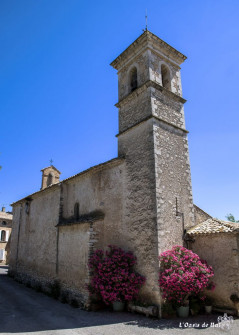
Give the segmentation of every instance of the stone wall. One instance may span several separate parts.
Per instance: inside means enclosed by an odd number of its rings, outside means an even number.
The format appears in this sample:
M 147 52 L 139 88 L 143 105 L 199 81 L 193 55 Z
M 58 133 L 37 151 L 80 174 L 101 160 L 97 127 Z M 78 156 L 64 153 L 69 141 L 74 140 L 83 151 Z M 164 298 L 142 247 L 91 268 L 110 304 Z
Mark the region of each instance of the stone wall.
M 155 148 L 156 182 L 157 184 L 156 188 L 157 206 L 158 237 L 159 253 L 172 248 L 173 245 L 183 245 L 183 224 L 185 228 L 192 225 L 194 221 L 193 206 L 191 184 L 190 167 L 188 157 L 187 134 L 180 130 L 176 129 L 156 120 L 154 122 Z M 177 211 L 184 215 L 177 215 Z M 176 209 L 176 198 L 178 207 Z
M 194 205 L 194 210 L 195 220 L 195 224 L 199 224 L 205 221 L 210 218 L 212 218 L 209 214 L 205 212 L 200 208 L 198 206 Z
M 58 270 L 57 277 L 70 288 L 72 288 L 80 291 L 82 295 L 87 297 L 86 284 L 89 282 L 87 277 L 88 271 L 89 245 L 89 240 L 90 236 L 89 231 L 89 224 L 82 224 L 80 225 L 75 225 L 63 227 L 60 227 L 59 232 L 59 240 L 58 263 Z
M 130 72 L 132 68 L 136 67 L 138 76 L 138 86 L 142 85 L 149 79 L 149 75 L 147 61 L 148 56 L 147 52 L 143 52 L 145 53 L 139 55 L 137 58 L 133 58 L 129 63 L 118 72 L 118 83 L 119 83 L 118 87 L 119 101 L 123 99 L 125 97 L 130 93 Z
M 71 218 L 74 213 L 74 207 L 75 203 L 79 203 L 79 216 L 96 211 L 101 211 L 105 214 L 103 222 L 99 222 L 93 223 L 93 229 L 96 229 L 98 236 L 97 242 L 95 239 L 95 248 L 104 247 L 110 244 L 115 244 L 119 243 L 120 228 L 122 224 L 123 188 L 123 183 L 125 171 L 124 160 L 119 159 L 104 168 L 100 169 L 94 173 L 84 174 L 71 178 L 63 183 L 63 209 L 62 214 L 64 218 Z M 99 231 L 101 232 L 99 236 Z
M 90 278 L 88 266 L 88 261 L 91 254 L 96 248 L 106 249 L 108 244 L 116 244 L 124 247 L 124 242 L 120 235 L 120 226 L 122 222 L 122 180 L 124 172 L 123 160 L 119 160 L 106 167 L 70 178 L 57 185 L 52 186 L 31 196 L 31 200 L 27 198 L 14 205 L 14 226 L 10 259 L 10 272 L 25 283 L 36 283 L 45 289 L 57 279 L 65 289 L 74 293 L 83 304 L 87 307 L 89 295 L 86 286 L 89 282 Z M 94 222 L 77 222 L 74 217 L 74 204 L 79 202 L 79 219 L 90 213 L 99 210 L 105 214 L 103 219 L 99 219 Z M 30 200 L 30 211 L 26 211 L 26 205 Z
M 123 132 L 136 124 L 144 120 L 152 114 L 151 102 L 150 89 L 146 89 L 145 87 L 137 89 L 137 92 L 131 92 L 133 93 L 118 105 L 120 107 L 119 120 L 119 133 Z
M 176 97 L 166 90 L 162 90 L 162 91 L 158 89 L 152 88 L 152 92 L 151 96 L 152 102 L 152 114 L 158 118 L 163 120 L 175 126 L 180 128 L 185 129 L 184 112 L 183 106 L 183 102 L 177 99 L 177 97 Z
M 220 307 L 234 307 L 234 305 L 230 299 L 231 294 L 237 294 L 239 297 L 239 274 L 238 270 L 239 264 L 239 241 L 238 234 L 222 233 L 214 233 L 216 234 L 194 236 L 195 242 L 191 244 L 192 251 L 198 254 L 201 258 L 206 260 L 213 268 L 215 275 L 213 279 L 216 285 L 215 291 L 208 291 L 207 295 L 211 296 L 214 301 L 214 303 Z
M 146 276 L 147 280 L 141 293 L 141 299 L 159 304 L 161 300 L 158 284 L 158 277 L 159 265 L 158 258 L 159 254 L 177 244 L 183 245 L 183 217 L 176 214 L 176 197 L 178 201 L 178 211 L 183 214 L 185 228 L 194 225 L 194 217 L 191 184 L 190 166 L 188 156 L 187 133 L 183 130 L 176 128 L 154 118 L 150 118 L 119 135 L 119 156 L 124 156 L 126 163 L 126 174 L 124 200 L 124 229 L 127 233 L 129 246 L 138 257 L 138 271 Z
M 29 212 L 26 210 L 27 202 L 23 202 L 14 207 L 13 231 L 11 244 L 10 265 L 14 270 L 31 274 L 40 274 L 49 278 L 55 278 L 56 258 L 56 245 L 57 231 L 55 226 L 57 225 L 59 216 L 59 204 L 60 190 L 59 186 L 56 186 L 43 192 L 40 192 L 31 200 Z
M 160 56 L 157 52 L 150 50 L 148 52 L 149 56 L 150 78 L 153 82 L 154 81 L 159 84 L 162 85 L 162 78 L 161 67 L 164 63 L 166 65 L 170 72 L 170 77 L 171 81 L 170 86 L 170 90 L 177 95 L 182 96 L 182 89 L 180 71 L 180 67 L 176 63 L 171 60 L 165 55 L 161 53 Z
M 124 227 L 126 240 L 130 249 L 137 256 L 138 264 L 137 268 L 140 273 L 145 276 L 147 280 L 141 292 L 141 299 L 147 302 L 159 304 L 161 300 L 158 287 L 158 272 L 159 268 L 157 244 L 157 227 L 156 204 L 155 181 L 154 141 L 152 123 L 152 119 L 135 127 L 119 136 L 119 155 L 124 155 L 126 163 L 126 174 L 124 184 L 125 188 L 124 199 Z

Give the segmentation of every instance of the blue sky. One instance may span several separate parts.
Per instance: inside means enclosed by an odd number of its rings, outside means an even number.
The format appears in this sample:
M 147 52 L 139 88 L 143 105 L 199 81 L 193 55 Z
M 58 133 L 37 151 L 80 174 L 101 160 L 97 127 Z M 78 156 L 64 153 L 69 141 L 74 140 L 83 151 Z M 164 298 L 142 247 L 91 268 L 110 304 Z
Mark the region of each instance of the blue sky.
M 189 144 L 194 202 L 213 216 L 224 219 L 226 214 L 231 212 L 239 219 L 239 180 L 238 176 L 239 166 L 238 127 L 239 120 L 238 87 L 239 70 L 238 66 L 239 52 L 239 4 L 238 0 L 202 1 L 158 1 L 130 1 L 30 0 L 0 0 L 0 112 L 1 122 L 0 145 L 0 163 L 3 167 L 0 173 L 0 205 L 5 204 L 9 210 L 9 204 L 40 189 L 41 179 L 41 169 L 49 165 L 51 157 L 56 167 L 62 172 L 61 180 L 92 166 L 117 156 L 117 140 L 115 136 L 118 131 L 117 109 L 113 106 L 117 101 L 117 72 L 108 64 L 141 34 L 145 24 L 145 9 L 147 5 L 149 30 L 189 57 L 182 66 L 183 97 L 188 100 L 185 106 L 186 125 L 189 132 Z

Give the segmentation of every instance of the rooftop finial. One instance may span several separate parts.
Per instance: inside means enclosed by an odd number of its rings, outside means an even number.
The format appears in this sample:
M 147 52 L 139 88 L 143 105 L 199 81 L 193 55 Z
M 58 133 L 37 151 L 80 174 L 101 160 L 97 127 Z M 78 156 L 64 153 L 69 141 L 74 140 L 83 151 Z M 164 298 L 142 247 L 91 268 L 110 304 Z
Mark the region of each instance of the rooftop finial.
M 149 30 L 147 28 L 147 22 L 148 18 L 147 13 L 147 9 L 146 7 L 145 18 L 146 23 L 145 30 L 145 31 Z
M 53 161 L 54 160 L 50 159 L 50 163 L 52 166 Z

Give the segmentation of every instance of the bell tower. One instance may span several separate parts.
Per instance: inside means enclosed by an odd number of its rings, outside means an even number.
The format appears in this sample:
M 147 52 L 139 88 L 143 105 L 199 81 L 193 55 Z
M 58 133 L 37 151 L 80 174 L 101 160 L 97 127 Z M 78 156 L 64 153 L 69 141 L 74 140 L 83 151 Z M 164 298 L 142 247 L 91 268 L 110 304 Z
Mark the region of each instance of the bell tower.
M 180 65 L 187 59 L 184 55 L 147 30 L 138 38 L 110 64 L 118 71 L 118 95 L 119 99 L 116 105 L 119 111 L 118 155 L 124 157 L 126 162 L 124 219 L 125 235 L 128 239 L 128 245 L 134 252 L 138 259 L 139 270 L 147 279 L 142 295 L 157 303 L 161 303 L 161 296 L 158 288 L 159 254 L 177 244 L 183 245 L 183 238 L 184 228 L 194 225 L 194 217 L 187 135 L 184 118 L 184 105 L 186 101 L 182 96 Z
M 46 188 L 50 186 L 59 182 L 61 172 L 52 165 L 50 166 L 45 168 L 41 170 L 42 174 L 42 177 L 41 190 Z

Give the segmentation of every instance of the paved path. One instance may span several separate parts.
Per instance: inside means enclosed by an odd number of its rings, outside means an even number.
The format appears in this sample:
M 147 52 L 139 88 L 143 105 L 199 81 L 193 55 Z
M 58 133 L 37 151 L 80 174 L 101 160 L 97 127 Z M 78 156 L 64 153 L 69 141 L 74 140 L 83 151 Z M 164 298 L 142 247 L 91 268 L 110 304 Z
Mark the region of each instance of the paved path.
M 192 328 L 183 329 L 179 327 L 179 322 L 188 321 L 191 323 L 198 323 L 201 325 L 205 322 L 216 322 L 217 316 L 202 316 L 185 320 L 180 319 L 168 320 L 154 320 L 137 314 L 125 313 L 101 312 L 89 312 L 75 309 L 68 305 L 62 303 L 24 286 L 7 277 L 7 267 L 0 266 L 0 334 L 10 334 L 59 335 L 144 335 L 175 335 L 179 334 L 194 335 L 209 335 L 207 334 L 217 335 L 224 334 L 239 335 L 239 320 L 234 320 L 233 327 L 230 331 L 226 332 L 216 328 L 208 328 L 204 329 Z

